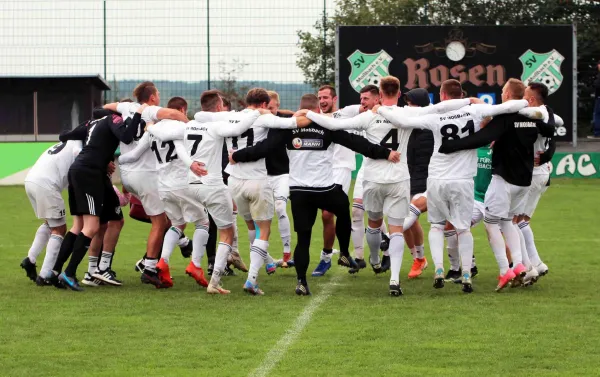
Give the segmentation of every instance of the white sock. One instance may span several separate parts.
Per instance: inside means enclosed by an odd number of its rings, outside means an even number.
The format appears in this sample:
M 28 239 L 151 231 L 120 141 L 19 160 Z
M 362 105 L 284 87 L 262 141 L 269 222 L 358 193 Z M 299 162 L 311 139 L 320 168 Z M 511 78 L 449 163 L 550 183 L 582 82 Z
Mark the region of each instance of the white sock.
M 177 242 L 177 246 L 181 247 L 185 247 L 189 244 L 190 240 L 187 236 L 183 237 L 180 237 Z M 164 248 L 164 244 L 163 242 L 163 246 Z M 166 238 L 166 235 L 165 236 Z
M 364 217 L 364 208 L 362 204 L 358 203 L 353 203 L 352 214 L 352 231 L 351 236 L 354 247 L 355 258 L 364 259 L 364 240 L 365 236 Z
M 469 228 L 458 233 L 458 249 L 460 256 L 463 274 L 468 273 L 470 274 L 472 263 L 474 244 L 473 236 Z
M 444 234 L 443 227 L 439 227 L 434 224 L 432 224 L 431 228 L 428 235 L 430 248 L 432 257 L 435 266 L 436 272 L 439 268 L 443 269 L 443 258 L 444 238 Z
M 89 256 L 88 259 L 88 273 L 91 275 L 95 273 L 98 269 L 98 262 L 99 258 L 96 256 Z
M 283 252 L 287 254 L 287 253 L 291 253 L 291 230 L 289 218 L 287 214 L 287 202 L 283 200 L 275 200 L 275 208 L 278 219 L 278 226 L 283 246 Z
M 391 272 L 390 281 L 394 281 L 399 282 L 400 278 L 399 279 L 404 249 L 404 237 L 402 233 L 394 233 L 390 235 L 390 243 L 389 247 L 390 255 L 390 265 Z
M 512 263 L 513 261 L 513 268 L 522 263 L 522 257 L 520 241 L 518 234 L 518 228 L 513 224 L 511 220 L 501 220 L 500 225 L 501 229 L 511 253 Z
M 424 253 L 425 255 L 424 245 L 415 245 L 416 252 L 417 258 L 422 259 L 425 257 Z
M 161 258 L 164 259 L 167 264 L 169 264 L 170 258 L 173 252 L 175 247 L 178 243 L 181 237 L 182 233 L 180 229 L 176 227 L 170 227 L 166 233 L 164 237 L 161 254 Z
M 447 243 L 447 251 L 450 263 L 450 269 L 454 271 L 458 271 L 460 267 L 459 248 L 459 244 L 457 236 L 455 230 L 448 230 L 443 232 Z
M 40 273 L 41 277 L 46 279 L 50 278 L 52 273 L 51 271 L 55 264 L 63 239 L 63 237 L 59 235 L 54 234 L 51 235 L 46 247 L 46 253 Z
M 101 256 L 98 267 L 100 271 L 105 271 L 109 269 L 113 255 L 114 254 L 106 251 L 101 252 Z
M 367 228 L 366 237 L 367 243 L 369 247 L 370 251 L 370 262 L 373 266 L 381 263 L 379 254 L 381 241 L 381 232 L 380 228 L 374 229 L 369 227 Z
M 535 243 L 534 235 L 529 223 L 530 222 L 522 221 L 519 225 L 520 230 L 524 238 L 528 255 L 531 262 L 535 267 L 543 262 L 539 256 Z
M 151 258 L 147 258 L 144 260 L 144 264 L 145 270 L 147 270 L 152 272 L 156 272 L 156 266 L 158 262 L 158 259 L 153 259 L 155 258 L 149 259 Z
M 196 225 L 196 229 L 194 233 L 192 241 L 193 243 L 193 249 L 192 253 L 191 260 L 195 267 L 200 268 L 202 259 L 205 253 L 206 247 L 207 242 L 209 237 L 208 225 Z
M 409 208 L 410 209 L 409 214 L 409 216 L 405 218 L 403 226 L 403 230 L 405 231 L 411 228 L 418 219 L 421 213 L 418 208 L 411 204 Z
M 326 253 L 323 249 L 321 252 L 320 259 L 326 262 L 330 263 L 332 258 L 332 252 L 330 253 Z
M 238 243 L 239 237 L 237 223 L 237 216 L 238 212 L 237 211 L 233 211 L 233 233 L 234 233 L 232 241 L 232 246 L 231 244 L 232 251 L 238 252 Z
M 506 256 L 506 246 L 498 222 L 501 220 L 497 219 L 490 219 L 486 218 L 484 222 L 488 235 L 489 242 L 498 264 L 500 272 L 500 275 L 504 275 L 508 271 L 509 267 L 508 260 Z
M 216 252 L 213 273 L 211 277 L 210 284 L 214 287 L 219 286 L 221 277 L 227 264 L 227 259 L 232 248 L 231 245 L 221 242 L 219 242 Z
M 250 265 L 248 275 L 248 279 L 252 284 L 256 285 L 258 275 L 260 270 L 264 264 L 268 254 L 268 241 L 257 239 L 253 244 L 251 248 L 250 255 Z
M 28 252 L 28 257 L 31 263 L 35 264 L 38 257 L 42 251 L 49 241 L 51 234 L 51 230 L 49 226 L 45 223 L 40 225 L 37 230 L 32 244 Z
M 524 237 L 522 233 L 519 228 L 519 224 L 514 224 L 517 228 L 517 233 L 519 237 L 520 245 L 521 247 L 522 261 L 526 268 L 528 269 L 533 266 L 532 265 L 528 253 L 527 248 Z

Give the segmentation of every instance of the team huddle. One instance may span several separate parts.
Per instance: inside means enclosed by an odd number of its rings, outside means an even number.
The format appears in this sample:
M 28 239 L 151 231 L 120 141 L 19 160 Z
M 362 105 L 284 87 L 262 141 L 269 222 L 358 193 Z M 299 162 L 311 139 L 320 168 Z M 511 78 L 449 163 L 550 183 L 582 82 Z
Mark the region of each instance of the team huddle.
M 319 209 L 322 213 L 324 244 L 313 277 L 323 276 L 331 267 L 332 255 L 339 253 L 338 263 L 354 275 L 367 267 L 364 242 L 369 248 L 368 260 L 375 274 L 390 272 L 389 295 L 402 296 L 400 276 L 405 243 L 414 258 L 408 279 L 418 278 L 428 266 L 419 216 L 425 211 L 431 226 L 428 237 L 434 271 L 434 288 L 443 288 L 446 282 L 462 284 L 463 293 L 473 292 L 473 277 L 478 274 L 471 228 L 483 220 L 499 269 L 498 292 L 507 286 L 530 286 L 549 271 L 537 251 L 529 223 L 540 198 L 549 185 L 549 164 L 555 148 L 554 129 L 563 122 L 545 103 L 549 90 L 541 83 L 524 84 L 516 79 L 507 80 L 502 93 L 502 105 L 489 105 L 476 98 L 468 98 L 457 80 L 445 80 L 440 89 L 441 102 L 433 106 L 425 89 L 414 89 L 403 95 L 407 106 L 399 107 L 400 81 L 391 75 L 380 79 L 379 88 L 371 84 L 360 89 L 360 104 L 337 109 L 335 87 L 324 85 L 314 94 L 303 95 L 297 112 L 279 109 L 279 94 L 258 87 L 247 92 L 244 111 L 231 111 L 227 99 L 216 89 L 203 92 L 200 99 L 201 110 L 188 120 L 188 103 L 181 97 L 170 98 L 166 107 L 160 107 L 160 93 L 152 82 L 143 82 L 132 92 L 137 102 L 126 100 L 95 110 L 92 119 L 60 135 L 60 142 L 43 153 L 25 178 L 25 189 L 37 217 L 44 220 L 21 267 L 36 284 L 82 291 L 82 286 L 122 285 L 111 266 L 124 221 L 121 207 L 130 205 L 130 217 L 151 224 L 145 254 L 135 265 L 143 283 L 166 289 L 173 286 L 169 263 L 176 246 L 191 261 L 184 271 L 210 294 L 229 294 L 221 277 L 234 274 L 232 267 L 248 274 L 243 290 L 252 295 L 263 295 L 257 280 L 262 267 L 270 275 L 279 267 L 297 269 L 296 295 L 311 295 L 307 279 L 312 231 Z M 246 223 L 250 248 L 249 268 L 243 261 L 238 248 L 237 215 Z M 276 215 L 284 252 L 275 259 L 269 249 L 272 218 Z M 356 152 L 365 156 L 354 185 L 352 207 L 349 197 Z M 117 147 L 123 194 L 111 183 Z M 67 188 L 73 224 L 67 233 L 65 204 L 60 193 Z M 297 239 L 293 254 L 287 206 L 288 198 Z M 81 282 L 76 277 L 77 269 L 87 253 L 90 262 Z M 45 247 L 46 254 L 38 276 L 36 260 Z M 191 240 L 183 233 L 190 222 L 194 226 Z M 444 269 L 444 243 L 451 267 Z M 350 239 L 354 247 L 354 258 L 350 253 Z M 332 248 L 337 237 L 339 251 Z M 206 274 L 202 266 L 206 254 Z

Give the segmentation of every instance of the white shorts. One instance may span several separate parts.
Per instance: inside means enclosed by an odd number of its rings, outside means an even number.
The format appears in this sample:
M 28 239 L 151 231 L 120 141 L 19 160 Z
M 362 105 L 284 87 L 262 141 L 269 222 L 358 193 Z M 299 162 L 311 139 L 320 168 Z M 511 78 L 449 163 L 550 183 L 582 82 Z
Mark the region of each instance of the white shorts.
M 535 210 L 542 195 L 548 188 L 547 184 L 549 179 L 549 174 L 545 174 L 541 175 L 534 175 L 532 178 L 532 183 L 529 188 L 524 208 L 523 214 L 531 218 Z
M 273 191 L 273 195 L 276 201 L 277 200 L 287 201 L 289 196 L 289 174 L 283 174 L 276 176 L 268 176 L 268 181 Z
M 493 175 L 484 200 L 486 215 L 504 219 L 512 219 L 514 216 L 522 214 L 525 206 L 525 202 L 527 198 L 527 194 L 529 187 L 516 186 L 508 183 L 501 177 L 497 175 Z
M 206 224 L 209 222 L 207 211 L 192 192 L 188 188 L 171 191 L 159 191 L 159 196 L 162 202 L 163 201 L 166 214 L 171 221 L 172 225 L 179 226 L 187 223 Z
M 353 194 L 353 199 L 362 199 L 363 197 L 363 186 L 364 176 L 363 167 L 361 166 L 362 167 L 358 170 L 355 182 Z
M 34 211 L 38 219 L 44 219 L 51 228 L 58 227 L 66 224 L 66 215 L 65 204 L 60 192 L 55 190 L 50 190 L 31 182 L 25 182 L 25 189 Z
M 141 172 L 132 171 L 125 171 L 121 170 L 121 178 L 123 186 L 129 192 L 137 198 L 141 202 L 145 212 L 148 216 L 156 216 L 165 212 L 164 205 L 159 196 L 158 187 L 158 172 L 140 171 Z
M 191 184 L 189 186 L 189 190 L 196 200 L 204 206 L 208 211 L 219 229 L 230 228 L 233 224 L 234 219 L 233 214 L 233 203 L 231 194 L 228 188 L 225 184 L 217 185 Z
M 247 221 L 251 220 L 258 221 L 264 221 L 273 219 L 274 209 L 274 202 L 273 191 L 267 180 L 248 180 L 240 179 L 230 176 L 228 182 L 229 187 L 238 209 L 238 213 Z
M 471 226 L 475 226 L 476 225 L 484 219 L 485 215 L 485 207 L 484 203 L 476 200 L 475 199 L 474 203 L 471 221 Z
M 352 170 L 345 168 L 333 168 L 333 175 L 334 183 L 342 186 L 343 191 L 348 195 L 350 187 L 352 176 Z
M 363 197 L 363 205 L 368 214 L 369 218 L 373 220 L 377 220 L 381 218 L 385 215 L 390 219 L 402 220 L 408 217 L 409 212 L 410 194 L 410 180 L 405 180 L 400 182 L 384 184 L 371 182 L 364 180 L 363 185 L 364 190 Z
M 474 183 L 473 179 L 465 179 L 449 180 L 428 178 L 427 183 L 427 199 L 428 221 L 433 224 L 440 224 L 448 221 L 457 229 L 469 229 L 471 225 L 471 220 L 474 202 Z

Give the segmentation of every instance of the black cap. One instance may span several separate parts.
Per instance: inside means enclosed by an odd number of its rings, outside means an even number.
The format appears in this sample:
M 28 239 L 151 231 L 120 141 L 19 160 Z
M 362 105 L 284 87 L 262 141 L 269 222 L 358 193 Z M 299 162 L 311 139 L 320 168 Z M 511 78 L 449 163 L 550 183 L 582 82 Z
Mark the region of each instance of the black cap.
M 421 88 L 417 88 L 409 91 L 405 93 L 403 97 L 405 101 L 410 101 L 414 105 L 421 107 L 427 107 L 430 103 L 430 99 L 429 94 L 426 89 Z

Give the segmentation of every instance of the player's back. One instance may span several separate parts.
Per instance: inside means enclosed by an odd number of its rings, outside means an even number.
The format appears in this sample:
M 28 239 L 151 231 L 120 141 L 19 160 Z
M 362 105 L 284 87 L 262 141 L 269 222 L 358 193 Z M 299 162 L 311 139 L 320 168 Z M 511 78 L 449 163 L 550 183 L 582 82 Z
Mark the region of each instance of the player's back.
M 203 123 L 193 120 L 185 124 L 185 129 L 184 144 L 192 160 L 204 163 L 208 173 L 206 176 L 199 177 L 190 171 L 188 174 L 188 183 L 200 183 L 210 185 L 222 185 L 223 182 L 221 162 L 224 138 L 220 136 L 210 128 L 220 124 L 211 122 Z
M 480 129 L 482 119 L 479 115 L 476 109 L 471 106 L 465 106 L 463 108 L 439 115 L 436 124 L 432 128 L 434 139 L 434 148 L 429 167 L 429 178 L 440 179 L 472 179 L 477 173 L 477 150 L 465 150 L 449 154 L 443 154 L 438 152 L 439 148 L 444 140 L 455 140 L 464 138 L 474 133 Z
M 162 141 L 151 135 L 150 138 L 150 149 L 155 156 L 158 168 L 158 185 L 159 191 L 171 191 L 186 188 L 188 183 L 188 169 L 178 156 L 175 150 L 175 145 L 174 141 Z M 184 123 L 173 120 L 161 120 L 161 126 L 168 127 L 185 127 Z
M 249 162 L 238 163 L 234 165 L 228 165 L 225 172 L 236 178 L 243 179 L 259 179 L 266 178 L 267 174 L 265 159 L 260 159 L 260 160 Z M 258 127 L 252 126 L 239 136 L 228 138 L 226 140 L 228 149 L 234 151 L 253 146 L 267 138 L 268 134 L 268 129 L 263 127 Z M 252 111 L 252 110 L 247 109 L 239 112 L 243 114 Z M 240 120 L 229 119 L 230 122 L 239 122 Z
M 379 183 L 396 183 L 410 178 L 406 155 L 408 142 L 412 129 L 395 128 L 387 119 L 376 113 L 370 121 L 368 126 L 365 132 L 365 136 L 368 141 L 399 152 L 401 156 L 400 162 L 394 163 L 387 160 L 378 160 L 365 158 L 364 165 L 364 179 L 368 181 Z M 391 108 L 393 108 L 397 106 L 385 106 Z
M 147 150 L 135 161 L 130 163 L 122 164 L 120 169 L 127 171 L 156 171 L 157 167 L 157 164 L 151 150 Z M 117 105 L 117 110 L 121 115 L 126 125 L 129 125 L 136 111 L 141 105 L 135 102 L 122 102 Z M 136 148 L 145 131 L 144 130 L 146 125 L 147 119 L 142 119 L 139 125 L 132 142 L 128 144 L 122 142 L 118 145 L 122 154 L 126 154 Z
M 77 140 L 71 140 L 56 144 L 44 151 L 30 170 L 25 178 L 25 182 L 33 182 L 47 189 L 61 191 L 67 187 L 68 183 L 67 177 L 69 169 L 82 147 L 82 142 Z
M 115 115 L 110 115 L 97 120 L 90 121 L 88 125 L 88 135 L 82 150 L 73 163 L 72 167 L 80 169 L 97 169 L 102 171 L 106 171 L 108 163 L 114 159 L 114 154 L 119 144 L 119 140 L 114 134 L 111 129 L 113 123 L 118 123 L 122 122 L 122 117 Z

